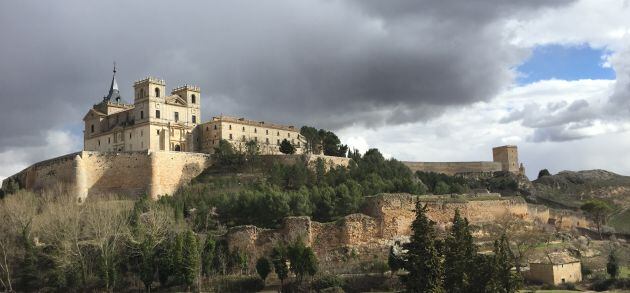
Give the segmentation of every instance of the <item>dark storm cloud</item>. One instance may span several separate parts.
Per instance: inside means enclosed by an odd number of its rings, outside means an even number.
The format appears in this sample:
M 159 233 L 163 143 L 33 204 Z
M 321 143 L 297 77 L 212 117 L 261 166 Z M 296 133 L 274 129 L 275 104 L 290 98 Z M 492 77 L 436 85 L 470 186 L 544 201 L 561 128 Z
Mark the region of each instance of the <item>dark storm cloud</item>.
M 3 1 L 0 5 L 0 35 L 3 39 L 0 49 L 0 152 L 11 147 L 42 142 L 40 136 L 48 130 L 79 126 L 83 114 L 106 93 L 113 59 L 119 63 L 118 83 L 124 96 L 130 97 L 132 82 L 149 74 L 165 78 L 170 88 L 185 82 L 201 85 L 203 93 L 202 105 L 205 119 L 220 113 L 248 116 L 254 119 L 335 128 L 352 124 L 383 125 L 429 120 L 449 107 L 466 105 L 491 98 L 512 80 L 511 68 L 519 63 L 528 53 L 507 44 L 499 23 L 506 17 L 518 17 L 569 1 L 515 1 L 486 0 L 480 1 L 286 1 L 183 1 L 173 2 L 151 1 L 107 1 L 97 3 L 84 1 Z

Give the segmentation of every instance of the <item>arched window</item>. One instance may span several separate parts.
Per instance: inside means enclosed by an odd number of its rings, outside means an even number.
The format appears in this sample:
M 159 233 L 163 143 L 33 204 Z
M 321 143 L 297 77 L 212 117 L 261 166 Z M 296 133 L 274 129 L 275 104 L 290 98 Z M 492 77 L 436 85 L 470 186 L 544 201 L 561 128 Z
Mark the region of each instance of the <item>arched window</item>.
M 191 100 L 192 104 L 195 104 L 196 102 L 196 95 L 194 94 L 191 95 Z
M 160 97 L 160 89 L 156 87 L 155 90 L 155 97 Z
M 140 99 L 144 97 L 144 90 L 142 89 L 140 89 L 138 97 L 138 99 Z
M 181 152 L 181 148 L 180 145 L 175 145 L 175 146 L 174 150 L 179 152 L 180 150 Z
M 94 125 L 91 125 L 91 133 L 94 133 Z

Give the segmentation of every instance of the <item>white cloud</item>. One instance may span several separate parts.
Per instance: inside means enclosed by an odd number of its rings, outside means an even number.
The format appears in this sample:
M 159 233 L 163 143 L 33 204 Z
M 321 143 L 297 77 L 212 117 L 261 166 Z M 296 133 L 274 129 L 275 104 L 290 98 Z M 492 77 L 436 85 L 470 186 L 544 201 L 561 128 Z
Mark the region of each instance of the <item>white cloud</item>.
M 43 144 L 36 146 L 25 146 L 17 148 L 12 148 L 0 153 L 0 180 L 1 180 L 18 172 L 36 162 L 77 151 L 82 148 L 82 138 L 68 131 L 62 130 L 50 130 L 42 134 Z

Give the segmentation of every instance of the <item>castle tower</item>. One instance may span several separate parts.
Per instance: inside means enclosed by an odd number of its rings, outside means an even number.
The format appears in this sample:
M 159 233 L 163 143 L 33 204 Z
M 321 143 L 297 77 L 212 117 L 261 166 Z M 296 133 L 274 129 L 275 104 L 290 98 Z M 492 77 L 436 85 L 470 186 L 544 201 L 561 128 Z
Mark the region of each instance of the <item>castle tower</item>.
M 104 101 L 111 102 L 115 102 L 120 103 L 121 99 L 118 86 L 115 78 L 116 70 L 116 65 L 114 62 L 113 74 L 111 83 L 108 94 L 104 99 L 103 97 Z
M 500 162 L 502 166 L 502 171 L 507 171 L 516 174 L 520 174 L 520 167 L 518 159 L 518 153 L 517 146 L 513 145 L 504 145 L 506 146 L 493 147 L 493 162 Z

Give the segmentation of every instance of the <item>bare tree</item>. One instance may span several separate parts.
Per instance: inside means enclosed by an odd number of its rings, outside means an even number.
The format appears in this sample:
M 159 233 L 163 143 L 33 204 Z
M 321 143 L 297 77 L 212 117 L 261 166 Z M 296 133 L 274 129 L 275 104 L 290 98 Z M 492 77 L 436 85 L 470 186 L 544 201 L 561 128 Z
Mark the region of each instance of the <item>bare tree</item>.
M 13 291 L 12 280 L 12 275 L 13 267 L 24 253 L 24 243 L 32 241 L 31 236 L 33 221 L 38 212 L 39 202 L 35 194 L 24 191 L 18 191 L 17 193 L 4 198 L 0 203 L 0 236 L 0 268 L 1 275 L 0 278 L 0 283 L 8 293 Z
M 509 248 L 514 258 L 517 272 L 520 272 L 521 264 L 527 260 L 527 258 L 533 249 L 541 242 L 545 241 L 545 232 L 521 218 L 508 213 L 506 213 L 495 221 L 497 225 L 493 234 L 497 237 L 502 234 L 506 235 L 509 244 Z
M 129 206 L 124 206 L 121 202 L 100 198 L 97 200 L 87 201 L 84 206 L 86 217 L 84 218 L 85 226 L 84 228 L 86 241 L 94 247 L 99 255 L 99 262 L 105 283 L 106 290 L 111 290 L 115 281 L 113 273 L 115 269 L 115 261 L 124 240 L 129 230 Z

